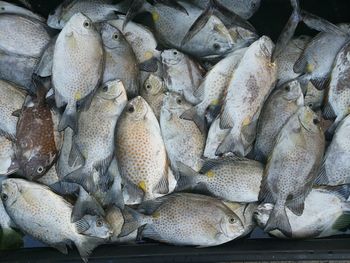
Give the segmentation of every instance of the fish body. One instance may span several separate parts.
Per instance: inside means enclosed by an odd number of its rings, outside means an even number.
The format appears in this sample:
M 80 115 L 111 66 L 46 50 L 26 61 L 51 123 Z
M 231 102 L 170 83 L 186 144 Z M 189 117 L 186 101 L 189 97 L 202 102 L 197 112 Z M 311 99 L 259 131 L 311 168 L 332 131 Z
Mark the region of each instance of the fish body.
M 275 64 L 271 63 L 271 55 L 274 45 L 268 37 L 263 36 L 249 47 L 245 53 L 230 82 L 224 104 L 220 119 L 220 127 L 226 129 L 230 129 L 230 134 L 226 137 L 217 150 L 217 154 L 221 154 L 231 152 L 239 156 L 246 156 L 252 148 L 256 135 L 257 125 L 261 110 L 266 99 L 273 88 L 276 81 L 277 73 L 277 69 Z
M 180 170 L 181 177 L 178 181 L 177 190 L 190 189 L 197 189 L 208 193 L 218 198 L 234 202 L 244 202 L 246 203 L 258 201 L 258 197 L 262 178 L 264 169 L 264 166 L 259 162 L 247 159 L 238 160 L 227 158 L 228 157 L 218 160 L 206 160 L 201 170 L 197 173 L 187 166 L 181 165 Z
M 321 164 L 325 146 L 325 140 L 323 132 L 319 125 L 319 118 L 309 107 L 301 107 L 286 123 L 280 132 L 276 140 L 275 145 L 270 156 L 265 169 L 265 173 L 259 198 L 259 200 L 266 202 L 273 202 L 275 205 L 273 211 L 265 229 L 267 231 L 278 229 L 288 236 L 292 236 L 293 233 L 285 211 L 287 206 L 295 215 L 302 215 L 304 208 L 304 200 L 307 197 L 316 178 L 318 170 Z
M 52 74 L 52 81 L 55 91 L 55 99 L 57 107 L 61 107 L 67 105 L 64 113 L 62 116 L 59 129 L 64 130 L 68 125 L 76 132 L 77 114 L 77 107 L 76 103 L 80 102 L 88 96 L 92 96 L 100 81 L 103 68 L 103 51 L 101 38 L 99 34 L 95 29 L 90 19 L 80 13 L 73 16 L 58 36 L 55 46 L 54 52 Z
M 167 156 L 166 150 L 158 122 L 151 108 L 143 98 L 138 96 L 128 103 L 117 123 L 116 132 L 116 157 L 118 162 L 120 173 L 130 190 L 133 190 L 133 195 L 137 196 L 137 193 L 143 192 L 143 200 L 154 199 L 159 194 L 165 194 L 169 192 L 168 178 L 171 173 Z
M 14 173 L 17 169 L 18 168 L 15 164 L 15 150 L 14 143 L 10 140 L 8 139 L 4 136 L 0 136 L 0 175 L 8 175 Z M 15 165 L 16 167 L 13 166 Z
M 304 106 L 303 94 L 299 82 L 296 80 L 286 84 L 272 93 L 265 103 L 261 113 L 258 125 L 257 136 L 254 149 L 255 155 L 258 160 L 265 162 L 274 147 L 275 139 L 284 125 L 288 120 L 300 107 Z
M 182 119 L 180 117 L 184 112 L 192 107 L 182 96 L 175 93 L 168 93 L 164 99 L 164 103 L 161 109 L 160 120 L 160 125 L 162 134 L 169 158 L 174 171 L 177 171 L 177 162 L 182 162 L 196 171 L 199 171 L 202 165 L 202 159 L 201 159 L 205 145 L 206 136 L 202 133 L 194 122 Z
M 175 49 L 168 50 L 164 50 L 161 55 L 164 68 L 164 79 L 166 87 L 169 91 L 178 93 L 183 96 L 189 102 L 193 104 L 197 103 L 200 101 L 194 96 L 194 92 L 198 87 L 202 79 L 203 70 L 198 63 L 191 59 L 186 55 Z
M 104 72 L 102 80 L 102 84 L 115 79 L 120 79 L 123 83 L 127 92 L 128 98 L 132 98 L 138 95 L 140 85 L 138 63 L 136 57 L 132 48 L 120 30 L 108 23 L 103 23 L 101 31 L 103 44 L 105 52 L 105 61 Z
M 21 15 L 27 16 L 38 20 L 42 22 L 45 22 L 45 19 L 37 14 L 36 14 L 29 10 L 25 8 L 3 1 L 0 1 L 0 14 L 5 13 L 7 13 Z

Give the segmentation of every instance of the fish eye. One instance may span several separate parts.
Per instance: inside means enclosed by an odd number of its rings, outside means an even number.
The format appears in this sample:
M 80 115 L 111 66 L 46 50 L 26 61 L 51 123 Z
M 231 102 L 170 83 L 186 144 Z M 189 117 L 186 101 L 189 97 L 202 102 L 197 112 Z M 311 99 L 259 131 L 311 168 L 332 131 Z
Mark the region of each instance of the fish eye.
M 118 33 L 114 33 L 112 36 L 113 39 L 116 40 L 120 37 L 119 36 Z
M 40 165 L 37 169 L 37 173 L 38 173 L 40 174 L 44 172 L 44 168 L 41 166 Z
M 308 107 L 312 108 L 313 107 L 313 103 L 309 103 L 308 106 Z
M 133 113 L 135 110 L 135 109 L 133 105 L 130 105 L 127 110 L 128 110 L 129 113 Z
M 151 85 L 149 84 L 147 84 L 146 87 L 146 89 L 151 89 Z
M 285 89 L 288 93 L 290 90 L 290 86 L 288 84 L 285 88 Z
M 176 55 L 174 56 L 178 55 L 178 52 L 177 51 L 173 51 L 173 55 Z
M 220 44 L 216 43 L 214 43 L 213 46 L 214 50 L 219 50 L 221 48 Z
M 102 227 L 103 225 L 103 223 L 101 219 L 98 219 L 96 222 L 96 226 L 98 227 Z
M 316 125 L 320 123 L 320 120 L 316 118 L 314 118 L 313 121 L 314 124 Z
M 5 7 L 1 7 L 0 9 L 1 11 L 5 11 Z
M 182 104 L 182 99 L 181 98 L 177 98 L 176 100 L 177 104 Z
M 1 196 L 2 201 L 7 201 L 8 197 L 8 195 L 4 193 L 2 193 Z
M 257 6 L 255 5 L 257 4 L 253 3 L 251 4 L 252 8 L 255 8 Z
M 103 92 L 107 92 L 108 90 L 108 86 L 107 85 L 102 88 Z
M 236 221 L 236 219 L 232 217 L 230 219 L 229 217 L 229 222 L 230 224 L 234 224 Z
M 86 20 L 85 22 L 84 20 L 83 26 L 86 28 L 90 28 L 90 22 Z

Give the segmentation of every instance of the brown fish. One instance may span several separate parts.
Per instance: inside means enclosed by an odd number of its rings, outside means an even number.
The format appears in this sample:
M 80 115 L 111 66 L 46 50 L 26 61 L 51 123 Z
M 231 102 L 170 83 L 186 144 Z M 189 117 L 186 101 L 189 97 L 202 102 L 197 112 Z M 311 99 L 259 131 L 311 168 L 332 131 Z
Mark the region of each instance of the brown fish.
M 58 144 L 57 146 L 55 127 L 53 115 L 48 104 L 45 101 L 46 90 L 42 85 L 38 85 L 37 97 L 27 97 L 20 113 L 17 125 L 16 142 L 16 148 L 15 153 L 17 161 L 23 176 L 31 180 L 37 179 L 44 175 L 52 166 L 58 154 Z

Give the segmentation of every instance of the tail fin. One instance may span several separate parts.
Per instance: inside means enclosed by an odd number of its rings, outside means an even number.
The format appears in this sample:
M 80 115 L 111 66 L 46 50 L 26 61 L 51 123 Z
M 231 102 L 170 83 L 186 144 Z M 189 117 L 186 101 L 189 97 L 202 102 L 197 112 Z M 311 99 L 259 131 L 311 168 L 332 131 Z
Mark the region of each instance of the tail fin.
M 177 184 L 175 189 L 176 191 L 180 191 L 191 188 L 197 184 L 197 180 L 196 179 L 198 175 L 194 170 L 181 162 L 177 162 L 177 166 L 179 171 L 179 177 L 177 181 Z
M 226 17 L 229 17 L 233 22 L 234 20 L 235 25 L 239 26 L 253 32 L 255 32 L 254 28 L 251 24 L 223 5 L 218 2 L 220 1 L 214 0 L 210 0 L 206 8 L 203 12 L 196 20 L 192 25 L 187 33 L 183 39 L 181 43 L 181 45 L 183 45 L 190 41 L 207 23 L 211 16 L 216 13 L 219 13 Z
M 246 152 L 243 141 L 241 137 L 241 135 L 235 136 L 230 132 L 219 146 L 215 154 L 219 156 L 223 155 L 223 154 L 231 152 L 240 157 L 242 157 L 246 156 L 247 153 Z
M 75 170 L 69 174 L 64 177 L 62 181 L 72 183 L 76 183 L 82 186 L 87 192 L 91 193 L 95 191 L 96 187 L 96 186 L 93 180 L 93 173 L 94 169 L 89 170 L 91 169 L 88 167 L 86 165 Z
M 288 237 L 292 237 L 292 231 L 290 223 L 286 213 L 285 208 L 283 205 L 278 205 L 276 204 L 268 220 L 264 230 L 265 232 L 269 232 L 273 230 L 278 229 L 285 235 Z
M 197 111 L 197 107 L 194 107 L 184 112 L 180 117 L 181 118 L 186 120 L 190 120 L 194 121 L 194 122 L 203 134 L 205 134 L 207 130 L 206 120 L 205 118 L 205 114 L 199 114 Z
M 146 219 L 145 221 L 146 216 L 142 214 L 137 211 L 125 206 L 124 211 L 123 209 L 122 214 L 124 219 L 124 223 L 120 233 L 119 237 L 123 237 L 128 235 L 147 223 Z
M 103 239 L 98 238 L 94 237 L 79 235 L 80 239 L 79 241 L 75 241 L 75 244 L 82 259 L 85 263 L 89 262 L 88 261 L 88 258 L 95 248 L 100 245 L 103 244 Z
M 74 106 L 68 104 L 61 118 L 58 128 L 59 131 L 62 131 L 69 127 L 75 132 L 73 133 L 77 133 L 77 113 L 75 104 Z

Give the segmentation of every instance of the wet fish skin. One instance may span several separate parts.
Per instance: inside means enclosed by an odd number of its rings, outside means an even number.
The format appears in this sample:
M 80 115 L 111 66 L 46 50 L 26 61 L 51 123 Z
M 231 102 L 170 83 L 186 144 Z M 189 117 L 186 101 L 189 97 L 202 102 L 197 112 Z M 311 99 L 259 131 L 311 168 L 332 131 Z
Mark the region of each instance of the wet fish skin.
M 115 148 L 114 145 L 114 134 L 117 121 L 123 110 L 127 102 L 127 97 L 125 88 L 121 80 L 113 80 L 104 84 L 97 90 L 89 109 L 80 111 L 78 122 L 78 132 L 73 136 L 72 147 L 69 158 L 68 164 L 84 165 L 70 174 L 63 179 L 68 182 L 80 183 L 89 193 L 93 193 L 96 188 L 97 184 L 94 180 L 93 174 L 95 169 L 97 172 L 97 178 L 104 176 L 112 160 Z
M 18 168 L 15 163 L 15 149 L 13 142 L 8 139 L 4 136 L 0 136 L 0 175 L 8 175 L 13 173 L 17 171 Z
M 304 208 L 304 200 L 307 197 L 316 178 L 318 170 L 321 164 L 325 146 L 325 140 L 323 132 L 319 125 L 320 120 L 316 114 L 309 108 L 304 106 L 300 108 L 288 121 L 281 130 L 279 134 L 272 152 L 265 169 L 265 173 L 259 198 L 260 201 L 275 203 L 274 209 L 265 228 L 267 232 L 278 229 L 288 236 L 292 236 L 292 230 L 285 209 L 287 207 L 292 210 L 295 215 L 302 215 Z
M 73 243 L 75 244 L 83 260 L 86 262 L 88 256 L 96 246 L 100 244 L 103 239 L 82 235 L 78 232 L 84 230 L 87 222 L 80 221 L 81 225 L 70 222 L 71 217 L 72 205 L 56 194 L 50 191 L 47 187 L 21 179 L 8 179 L 2 182 L 2 187 L 1 196 L 6 210 L 10 217 L 21 231 L 32 236 L 42 242 L 54 247 L 63 253 L 67 253 L 66 245 Z
M 218 245 L 229 241 L 241 236 L 244 232 L 244 227 L 241 221 L 237 215 L 221 201 L 214 198 L 201 195 L 182 193 L 177 193 L 143 203 L 138 209 L 150 216 L 146 216 L 132 211 L 136 224 L 142 225 L 146 224 L 141 233 L 141 237 L 150 238 L 159 241 L 176 245 L 191 245 L 205 247 Z M 131 224 L 127 221 L 123 227 L 122 233 Z
M 29 57 L 38 58 L 50 40 L 50 35 L 46 25 L 39 21 L 30 17 L 13 14 L 6 14 L 8 13 L 0 15 L 0 35 L 2 36 L 0 39 L 0 50 L 5 52 Z M 16 28 L 16 34 L 12 33 L 14 28 Z
M 183 53 L 177 50 L 173 49 L 164 50 L 161 55 L 162 61 L 164 68 L 164 79 L 166 87 L 169 91 L 178 93 L 184 97 L 189 103 L 196 104 L 200 100 L 193 95 L 195 91 L 198 87 L 203 78 L 203 70 L 198 63 L 193 60 Z
M 19 164 L 19 168 L 24 177 L 30 180 L 35 180 L 43 176 L 51 167 L 54 163 L 58 155 L 59 146 L 57 141 L 55 129 L 57 130 L 57 126 L 54 125 L 53 115 L 49 106 L 45 101 L 46 89 L 40 85 L 36 98 L 28 96 L 21 110 L 17 125 L 16 134 L 15 152 L 16 160 Z
M 18 118 L 17 118 L 11 114 L 16 111 L 22 108 L 25 98 L 26 94 L 17 86 L 9 82 L 0 79 L 0 134 L 5 136 L 9 139 L 15 142 L 16 133 L 16 129 Z
M 116 12 L 127 12 L 128 2 L 114 5 L 112 0 L 74 0 L 72 1 L 65 1 L 49 14 L 48 18 L 47 23 L 50 27 L 58 29 L 62 29 L 67 23 L 72 16 L 77 13 L 82 13 L 88 17 L 94 22 L 100 22 L 108 20 L 117 18 Z
M 8 13 L 20 15 L 28 16 L 38 20 L 42 22 L 45 22 L 45 19 L 42 17 L 25 8 L 3 1 L 0 1 L 0 14 L 4 13 Z
M 178 167 L 177 163 L 180 162 L 185 164 L 194 170 L 199 171 L 202 166 L 203 161 L 201 157 L 202 157 L 205 145 L 206 135 L 202 133 L 194 122 L 186 120 L 180 118 L 184 112 L 193 106 L 185 100 L 182 96 L 175 93 L 168 93 L 164 98 L 160 116 L 160 125 L 163 138 L 173 171 L 177 171 Z
M 205 117 L 207 111 L 210 107 L 214 108 L 216 112 L 219 112 L 224 99 L 225 92 L 226 92 L 230 81 L 234 74 L 235 69 L 237 68 L 247 48 L 243 49 L 240 49 L 230 54 L 215 65 L 206 75 L 197 89 L 195 90 L 193 95 L 201 101 L 191 109 L 185 112 L 181 117 L 187 120 L 193 120 L 203 133 L 204 131 L 205 133 L 207 124 Z
M 350 145 L 349 134 L 350 116 L 348 115 L 339 125 L 331 142 L 327 149 L 324 157 L 322 166 L 319 173 L 316 183 L 320 185 L 331 185 L 333 186 L 346 184 L 349 182 L 350 178 L 348 174 L 349 168 L 350 149 L 349 148 Z
M 139 91 L 140 84 L 138 64 L 136 57 L 132 48 L 128 42 L 125 38 L 120 30 L 108 23 L 103 23 L 101 30 L 102 39 L 105 52 L 105 60 L 104 73 L 102 79 L 102 83 L 116 79 L 120 79 L 123 83 L 127 92 L 128 98 L 132 98 L 138 95 Z
M 92 24 L 91 20 L 79 12 L 73 16 L 58 36 L 55 46 L 54 52 L 52 74 L 52 84 L 55 90 L 55 99 L 57 107 L 61 107 L 67 105 L 60 122 L 59 129 L 64 130 L 68 125 L 76 132 L 77 119 L 77 107 L 76 103 L 80 102 L 93 94 L 99 83 L 101 78 L 103 67 L 103 50 L 101 37 Z
M 265 162 L 272 151 L 274 146 L 275 140 L 283 126 L 288 120 L 300 107 L 304 106 L 303 94 L 299 82 L 296 80 L 287 83 L 273 92 L 266 101 L 263 108 L 259 119 L 256 140 L 254 148 L 255 157 L 259 160 Z
M 140 92 L 140 95 L 145 99 L 152 109 L 155 115 L 158 120 L 160 119 L 160 115 L 161 109 L 165 95 L 166 90 L 164 81 L 159 77 L 157 75 L 151 74 L 149 76 L 144 83 L 142 88 Z
M 203 191 L 218 198 L 234 202 L 242 202 L 246 203 L 258 201 L 258 197 L 262 178 L 264 170 L 264 166 L 260 163 L 256 161 L 247 159 L 238 159 L 227 157 L 216 160 L 206 160 L 202 168 L 198 173 L 189 167 L 183 164 L 179 165 L 179 169 L 181 175 L 177 183 L 176 191 L 187 190 L 195 190 Z
M 340 196 L 336 192 L 320 188 L 316 189 L 312 189 L 310 193 L 305 200 L 305 206 L 303 214 L 300 216 L 295 215 L 292 211 L 287 208 L 286 211 L 292 230 L 293 234 L 291 238 L 286 236 L 278 230 L 271 231 L 268 233 L 279 238 L 287 239 L 285 238 L 299 239 L 320 238 L 334 235 L 345 234 L 337 225 L 337 221 L 343 216 L 349 212 L 349 204 L 344 197 Z M 260 227 L 264 228 L 273 209 L 273 204 L 266 203 L 260 205 L 254 215 L 257 222 Z M 343 225 L 344 228 L 347 225 Z
M 226 129 L 230 129 L 230 134 L 226 137 L 217 150 L 216 154 L 219 155 L 224 153 L 231 152 L 239 156 L 245 156 L 251 151 L 256 135 L 257 123 L 263 104 L 273 88 L 276 81 L 277 73 L 277 69 L 275 64 L 271 62 L 271 55 L 274 45 L 268 36 L 263 36 L 249 47 L 245 53 L 233 77 L 230 82 L 224 104 L 220 119 L 220 127 Z
M 59 177 L 56 170 L 56 166 L 54 165 L 40 178 L 36 181 L 47 186 L 53 185 L 59 181 Z
M 116 157 L 118 162 L 120 173 L 125 183 L 132 191 L 132 196 L 137 196 L 143 192 L 143 200 L 154 199 L 157 195 L 169 193 L 168 177 L 171 173 L 164 143 L 161 135 L 161 131 L 157 120 L 151 108 L 142 97 L 139 96 L 129 101 L 117 123 L 116 132 Z

